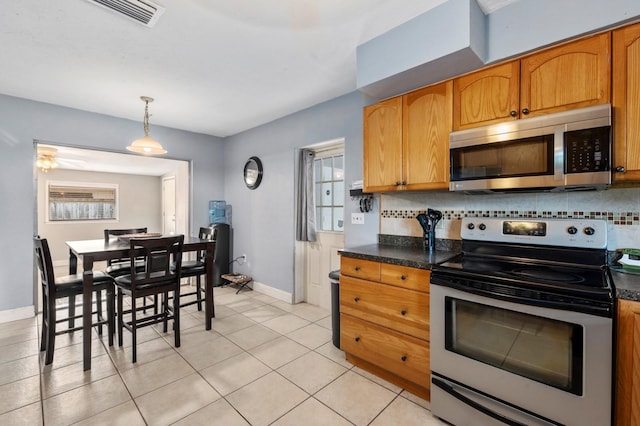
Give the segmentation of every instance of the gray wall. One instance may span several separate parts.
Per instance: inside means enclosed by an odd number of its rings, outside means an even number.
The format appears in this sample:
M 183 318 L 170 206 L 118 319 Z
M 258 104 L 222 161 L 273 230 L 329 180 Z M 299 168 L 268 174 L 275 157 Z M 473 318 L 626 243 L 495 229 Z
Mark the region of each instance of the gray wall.
M 352 180 L 362 179 L 362 109 L 365 101 L 358 92 L 349 94 L 240 134 L 228 138 L 225 148 L 226 167 L 225 176 L 226 188 L 225 199 L 233 208 L 234 256 L 248 254 L 248 263 L 234 267 L 236 271 L 251 275 L 255 280 L 292 294 L 294 286 L 295 174 L 294 176 L 296 150 L 314 144 L 343 137 L 345 141 L 345 181 L 348 187 Z M 380 222 L 376 213 L 368 214 L 364 225 L 350 225 L 351 212 L 360 211 L 355 202 L 348 197 L 345 201 L 345 246 L 353 246 L 376 242 Z M 264 173 L 261 185 L 256 190 L 249 190 L 244 184 L 242 176 L 245 163 L 250 156 L 257 156 L 263 161 Z
M 33 249 L 32 236 L 36 232 L 35 195 L 34 140 L 46 141 L 75 146 L 126 152 L 125 146 L 142 134 L 142 123 L 53 105 L 0 95 L 0 194 L 2 198 L 0 205 L 0 287 L 0 311 L 21 308 L 33 305 Z M 208 222 L 208 201 L 224 197 L 224 164 L 222 139 L 210 136 L 152 125 L 151 133 L 169 152 L 168 157 L 192 161 L 193 186 L 191 231 Z

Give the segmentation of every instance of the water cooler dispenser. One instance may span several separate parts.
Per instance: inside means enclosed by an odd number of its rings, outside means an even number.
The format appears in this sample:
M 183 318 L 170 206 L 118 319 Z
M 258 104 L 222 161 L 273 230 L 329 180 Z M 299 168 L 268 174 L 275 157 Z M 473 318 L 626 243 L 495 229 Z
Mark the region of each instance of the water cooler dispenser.
M 230 227 L 227 222 L 226 213 L 226 201 L 215 200 L 209 202 L 209 219 L 210 223 L 209 227 L 216 230 L 216 240 L 213 263 L 214 274 L 213 285 L 218 286 L 223 285 L 224 281 L 221 277 L 221 275 L 229 273 L 230 269 L 230 245 L 231 241 L 230 234 Z

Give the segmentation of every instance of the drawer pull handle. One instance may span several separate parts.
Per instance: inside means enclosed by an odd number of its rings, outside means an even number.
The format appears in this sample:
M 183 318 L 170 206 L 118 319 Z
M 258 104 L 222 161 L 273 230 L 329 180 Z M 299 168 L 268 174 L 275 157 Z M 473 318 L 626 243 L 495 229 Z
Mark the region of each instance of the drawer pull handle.
M 359 302 L 360 298 L 359 297 L 355 297 L 354 300 L 354 302 L 357 302 L 355 303 Z
M 402 362 L 405 362 L 407 360 L 407 356 L 405 355 L 404 354 L 401 358 Z
M 407 312 L 406 310 L 402 310 L 401 313 L 402 316 L 404 316 L 408 313 Z
M 401 276 L 401 280 L 403 280 L 403 281 L 407 279 L 407 276 L 403 275 Z
M 360 341 L 360 337 L 355 337 L 355 341 L 358 342 Z
M 356 266 L 355 269 L 356 272 L 360 271 L 360 267 L 358 266 Z

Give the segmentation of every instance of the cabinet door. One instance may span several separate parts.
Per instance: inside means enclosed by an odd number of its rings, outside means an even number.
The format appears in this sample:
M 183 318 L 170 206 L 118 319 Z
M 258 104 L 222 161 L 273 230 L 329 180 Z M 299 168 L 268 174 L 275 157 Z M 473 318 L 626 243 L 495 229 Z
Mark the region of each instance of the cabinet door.
M 615 424 L 619 426 L 640 425 L 640 302 L 618 300 L 618 308 L 617 341 L 616 380 Z
M 613 98 L 614 120 L 614 170 L 613 179 L 618 182 L 629 181 L 640 181 L 640 133 L 640 23 L 613 32 Z M 622 167 L 620 172 L 615 170 Z
M 452 129 L 452 81 L 443 83 L 412 92 L 403 96 L 403 144 L 405 189 L 412 190 L 448 189 L 449 181 L 449 134 Z
M 363 159 L 363 183 L 364 191 L 371 192 L 391 191 L 401 189 L 402 179 L 402 97 L 396 97 L 364 108 Z
M 429 316 L 429 306 L 430 298 L 428 294 L 344 276 L 340 280 L 340 312 L 425 340 L 429 340 L 430 333 Z
M 417 384 L 426 389 L 430 387 L 430 360 L 429 343 L 368 322 L 360 320 L 349 315 L 341 313 L 341 339 L 340 346 L 346 352 L 354 355 L 412 382 Z
M 453 130 L 460 130 L 518 118 L 520 77 L 520 61 L 514 61 L 462 76 L 453 80 Z
M 521 70 L 520 117 L 525 118 L 570 109 L 606 103 L 610 102 L 611 63 L 610 33 L 605 33 L 533 54 L 521 60 Z

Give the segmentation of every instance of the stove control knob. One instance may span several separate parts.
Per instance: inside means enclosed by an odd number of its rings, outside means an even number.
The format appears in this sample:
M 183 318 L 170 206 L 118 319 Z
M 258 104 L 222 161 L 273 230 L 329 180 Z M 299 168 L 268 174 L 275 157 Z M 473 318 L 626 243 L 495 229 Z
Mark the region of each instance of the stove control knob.
M 585 234 L 590 236 L 595 234 L 595 229 L 591 227 L 585 227 L 583 231 Z
M 486 230 L 486 225 L 482 223 L 479 225 L 479 229 L 483 231 Z
M 567 232 L 571 235 L 575 235 L 578 231 L 576 227 L 574 226 L 570 226 L 567 230 Z
M 472 223 L 468 223 L 467 227 L 469 230 L 473 230 L 475 227 L 476 226 Z

